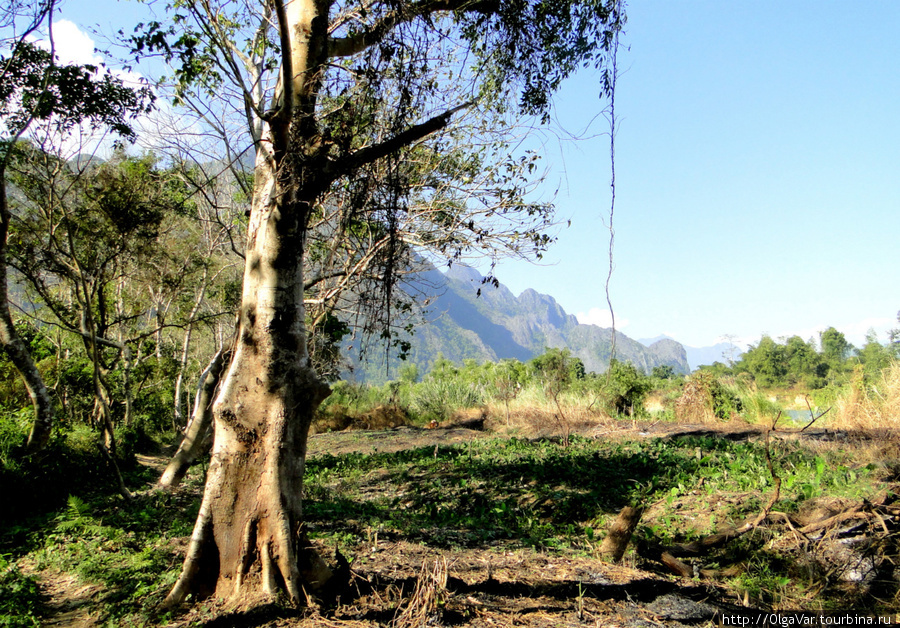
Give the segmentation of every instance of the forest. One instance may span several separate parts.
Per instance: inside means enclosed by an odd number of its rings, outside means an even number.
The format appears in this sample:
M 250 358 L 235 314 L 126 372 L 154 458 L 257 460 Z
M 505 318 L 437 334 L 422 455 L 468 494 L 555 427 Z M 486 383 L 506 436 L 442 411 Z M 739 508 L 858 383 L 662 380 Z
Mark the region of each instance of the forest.
M 540 177 L 538 154 L 519 149 L 522 129 L 550 122 L 553 95 L 568 76 L 587 66 L 600 74 L 598 107 L 614 115 L 617 48 L 626 17 L 620 0 L 509 3 L 438 0 L 374 2 L 180 0 L 116 40 L 123 67 L 159 63 L 159 78 L 133 82 L 105 67 L 58 63 L 53 47 L 54 0 L 29 0 L 4 8 L 0 25 L 0 486 L 0 626 L 565 625 L 682 625 L 713 621 L 718 614 L 793 610 L 890 614 L 898 610 L 896 469 L 900 331 L 856 349 L 833 327 L 813 339 L 763 337 L 737 360 L 700 369 L 685 378 L 662 366 L 648 373 L 615 359 L 605 373 L 591 373 L 566 350 L 554 348 L 527 362 L 437 361 L 427 374 L 408 364 L 379 387 L 341 381 L 347 350 L 405 354 L 415 294 L 402 288 L 419 263 L 450 264 L 470 259 L 539 258 L 553 242 L 555 207 L 531 195 Z

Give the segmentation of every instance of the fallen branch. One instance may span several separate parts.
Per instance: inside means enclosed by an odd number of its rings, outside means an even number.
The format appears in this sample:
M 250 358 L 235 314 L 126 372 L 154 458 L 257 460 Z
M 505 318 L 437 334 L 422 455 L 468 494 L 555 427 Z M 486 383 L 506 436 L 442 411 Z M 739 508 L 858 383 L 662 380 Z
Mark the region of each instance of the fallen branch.
M 843 512 L 818 522 L 800 528 L 800 532 L 807 534 L 835 526 L 848 520 L 860 518 L 872 518 L 874 515 L 870 512 L 864 511 L 866 504 L 859 504 Z
M 770 498 L 760 513 L 753 519 L 739 526 L 707 536 L 697 541 L 679 544 L 667 548 L 661 553 L 660 560 L 665 566 L 677 575 L 685 577 L 693 577 L 693 570 L 687 565 L 681 561 L 677 557 L 704 555 L 711 550 L 722 546 L 758 527 L 769 515 L 773 506 L 780 497 L 781 479 L 775 472 L 770 453 L 769 444 L 769 429 L 766 433 L 765 450 L 767 465 L 774 484 L 774 490 Z M 777 422 L 777 417 L 772 427 L 774 428 Z

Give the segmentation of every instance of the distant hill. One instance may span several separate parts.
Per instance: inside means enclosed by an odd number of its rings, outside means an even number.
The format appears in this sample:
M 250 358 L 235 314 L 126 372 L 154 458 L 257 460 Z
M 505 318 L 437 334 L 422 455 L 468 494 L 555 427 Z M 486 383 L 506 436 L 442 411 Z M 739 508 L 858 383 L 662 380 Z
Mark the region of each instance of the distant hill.
M 421 373 L 428 372 L 439 354 L 456 363 L 470 358 L 480 362 L 511 358 L 526 361 L 544 352 L 546 348 L 567 348 L 583 361 L 588 372 L 604 372 L 609 364 L 612 335 L 611 329 L 579 324 L 575 316 L 569 314 L 550 296 L 528 289 L 517 297 L 506 286 L 486 284 L 478 271 L 456 263 L 445 274 L 432 267 L 420 273 L 410 282 L 409 293 L 416 295 L 418 301 L 430 303 L 420 313 L 424 320 L 409 339 L 412 344 L 408 362 L 418 365 Z M 669 365 L 678 373 L 688 373 L 690 369 L 685 349 L 676 341 L 666 338 L 646 346 L 616 331 L 616 359 L 633 364 L 648 374 L 656 365 Z M 383 361 L 375 358 L 371 363 L 354 364 L 355 379 L 378 381 L 386 379 Z M 402 362 L 391 357 L 389 373 L 394 377 Z
M 687 356 L 687 361 L 692 371 L 704 365 L 710 365 L 717 361 L 727 365 L 730 359 L 737 361 L 743 353 L 735 346 L 728 343 L 718 343 L 712 346 L 696 348 L 698 347 L 683 346 Z M 654 338 L 638 340 L 643 344 L 648 347 L 655 343 L 665 339 L 672 340 L 667 336 L 662 335 Z

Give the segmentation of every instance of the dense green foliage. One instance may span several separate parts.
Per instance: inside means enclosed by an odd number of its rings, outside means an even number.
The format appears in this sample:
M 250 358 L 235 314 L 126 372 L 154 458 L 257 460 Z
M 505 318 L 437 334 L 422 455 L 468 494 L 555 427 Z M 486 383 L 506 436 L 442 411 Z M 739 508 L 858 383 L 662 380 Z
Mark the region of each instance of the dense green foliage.
M 654 379 L 646 376 L 631 364 L 614 361 L 608 374 L 585 373 L 583 362 L 567 350 L 554 348 L 526 363 L 511 359 L 479 364 L 473 360 L 466 360 L 460 365 L 455 365 L 440 354 L 429 372 L 420 378 L 417 366 L 411 365 L 401 371 L 399 378 L 380 386 L 338 382 L 324 405 L 324 412 L 337 408 L 361 412 L 379 405 L 396 405 L 405 408 L 419 422 L 447 420 L 457 410 L 492 404 L 503 406 L 508 422 L 509 404 L 523 395 L 533 401 L 553 404 L 559 412 L 562 404 L 578 404 L 577 399 L 592 399 L 591 405 L 614 414 L 642 414 L 642 400 L 652 388 Z
M 41 624 L 38 614 L 38 607 L 40 600 L 40 592 L 35 578 L 24 574 L 13 564 L 8 561 L 4 555 L 0 554 L 0 626 L 7 628 L 38 628 Z
M 853 348 L 844 335 L 832 326 L 820 333 L 818 344 L 814 339 L 806 341 L 797 336 L 776 340 L 767 335 L 763 336 L 757 344 L 751 346 L 730 368 L 719 363 L 703 368 L 719 376 L 749 374 L 760 388 L 788 388 L 794 386 L 807 390 L 819 389 L 829 385 L 841 385 L 847 382 L 850 374 L 860 369 L 868 378 L 876 376 L 894 360 L 900 357 L 900 345 L 894 342 L 883 344 L 879 342 L 874 332 L 867 333 L 866 344 L 860 349 Z

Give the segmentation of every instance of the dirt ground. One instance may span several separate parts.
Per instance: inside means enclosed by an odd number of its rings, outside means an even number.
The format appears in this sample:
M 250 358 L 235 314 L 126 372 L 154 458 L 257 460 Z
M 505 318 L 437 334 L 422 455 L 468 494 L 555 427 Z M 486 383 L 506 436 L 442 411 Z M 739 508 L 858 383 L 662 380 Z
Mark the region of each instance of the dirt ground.
M 741 600 L 710 582 L 647 572 L 628 565 L 615 565 L 582 555 L 544 552 L 510 546 L 502 541 L 488 547 L 442 551 L 401 539 L 376 539 L 351 559 L 351 586 L 333 607 L 292 611 L 269 606 L 228 614 L 212 606 L 196 607 L 173 621 L 172 626 L 317 626 L 350 628 L 384 626 L 403 628 L 423 626 L 496 627 L 603 626 L 613 628 L 638 628 L 712 625 L 716 613 L 748 611 Z M 309 442 L 309 456 L 399 451 L 413 448 L 446 446 L 499 435 L 526 437 L 552 437 L 552 428 L 526 432 L 488 423 L 489 432 L 446 424 L 431 430 L 405 426 L 379 431 L 342 431 L 312 435 Z M 766 438 L 766 428 L 734 422 L 711 426 L 664 423 L 595 421 L 582 424 L 576 432 L 587 437 L 623 439 L 712 435 L 737 440 Z M 70 575 L 41 573 L 41 585 L 48 599 L 46 626 L 89 628 L 100 624 L 91 603 L 97 589 L 74 581 Z M 770 434 L 770 438 L 802 438 L 826 446 L 849 438 L 847 434 L 817 430 L 782 429 Z M 142 464 L 158 467 L 166 460 L 142 457 Z M 330 554 L 334 549 L 322 547 L 323 554 Z

